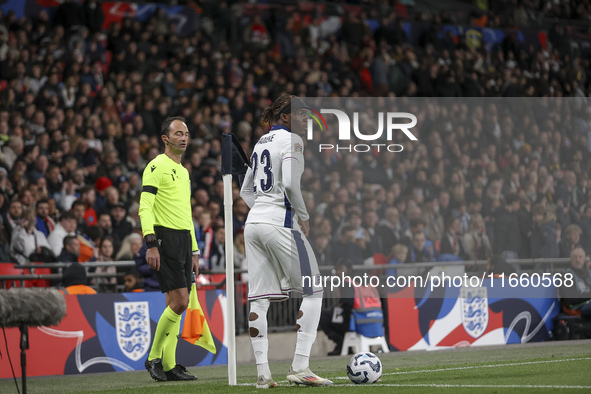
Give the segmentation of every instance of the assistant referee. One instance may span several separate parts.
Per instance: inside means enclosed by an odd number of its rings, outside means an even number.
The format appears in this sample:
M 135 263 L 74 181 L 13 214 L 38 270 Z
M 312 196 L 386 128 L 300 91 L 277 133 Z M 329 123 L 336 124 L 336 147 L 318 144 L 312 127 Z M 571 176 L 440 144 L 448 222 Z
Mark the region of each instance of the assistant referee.
M 191 195 L 191 184 L 188 170 L 181 163 L 181 158 L 191 137 L 183 117 L 172 117 L 165 120 L 161 128 L 161 138 L 165 145 L 165 152 L 152 160 L 146 167 L 143 174 L 143 187 L 141 195 L 139 212 L 142 230 L 147 247 L 146 259 L 151 268 L 157 271 L 157 275 L 162 292 L 166 293 L 167 306 L 160 318 L 156 330 L 151 350 L 145 365 L 152 378 L 159 381 L 193 380 L 198 378 L 188 373 L 183 366 L 176 364 L 176 350 L 180 328 L 181 315 L 188 307 L 192 271 L 198 274 L 199 252 L 195 236 L 190 199 Z

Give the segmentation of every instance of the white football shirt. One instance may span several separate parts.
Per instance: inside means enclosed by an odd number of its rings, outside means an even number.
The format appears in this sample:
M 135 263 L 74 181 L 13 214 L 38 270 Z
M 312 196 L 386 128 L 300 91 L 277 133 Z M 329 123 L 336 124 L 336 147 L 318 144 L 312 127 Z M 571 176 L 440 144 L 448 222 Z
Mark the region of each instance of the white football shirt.
M 266 223 L 291 228 L 298 228 L 296 219 L 308 220 L 309 216 L 306 210 L 300 188 L 300 178 L 304 169 L 303 142 L 300 136 L 292 133 L 286 128 L 282 126 L 273 126 L 268 133 L 261 137 L 255 146 L 251 158 L 251 165 L 246 174 L 240 195 L 251 208 L 246 223 Z

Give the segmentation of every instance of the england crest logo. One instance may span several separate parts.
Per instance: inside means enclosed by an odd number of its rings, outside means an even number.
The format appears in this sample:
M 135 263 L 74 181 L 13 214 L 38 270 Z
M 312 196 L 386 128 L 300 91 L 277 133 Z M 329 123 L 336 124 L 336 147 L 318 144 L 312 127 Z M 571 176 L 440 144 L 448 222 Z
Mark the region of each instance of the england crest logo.
M 462 323 L 465 330 L 468 334 L 474 338 L 480 337 L 487 327 L 489 318 L 487 291 L 487 287 L 463 287 L 460 291 L 461 312 Z
M 146 300 L 141 302 L 115 302 L 114 305 L 116 330 L 117 334 L 117 342 L 123 354 L 133 361 L 137 361 L 147 353 L 150 344 L 151 336 L 149 313 L 149 306 Z

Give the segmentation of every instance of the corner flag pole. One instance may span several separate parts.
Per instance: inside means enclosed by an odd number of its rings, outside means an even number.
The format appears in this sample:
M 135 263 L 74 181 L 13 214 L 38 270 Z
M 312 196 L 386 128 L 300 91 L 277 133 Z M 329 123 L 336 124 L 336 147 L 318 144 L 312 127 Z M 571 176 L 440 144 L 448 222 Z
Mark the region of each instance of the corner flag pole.
M 237 384 L 236 367 L 235 319 L 235 297 L 234 264 L 233 225 L 233 195 L 232 185 L 233 175 L 242 176 L 245 174 L 249 166 L 249 161 L 235 136 L 229 133 L 222 133 L 222 174 L 224 190 L 224 212 L 225 234 L 226 290 L 226 332 L 228 355 L 228 384 L 232 386 Z
M 236 367 L 235 314 L 235 299 L 234 266 L 233 224 L 232 209 L 233 205 L 232 194 L 232 173 L 222 175 L 224 190 L 224 213 L 225 235 L 226 288 L 226 331 L 228 355 L 228 383 L 232 386 L 237 384 Z

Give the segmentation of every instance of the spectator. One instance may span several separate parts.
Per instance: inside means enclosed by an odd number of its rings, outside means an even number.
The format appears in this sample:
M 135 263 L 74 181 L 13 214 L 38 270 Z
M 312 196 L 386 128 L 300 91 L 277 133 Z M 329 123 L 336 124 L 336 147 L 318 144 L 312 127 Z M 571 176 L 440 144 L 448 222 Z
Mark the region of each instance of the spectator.
M 571 265 L 567 272 L 573 275 L 574 286 L 564 286 L 560 291 L 562 310 L 569 315 L 580 316 L 585 319 L 591 319 L 591 271 L 585 265 L 586 259 L 586 255 L 582 247 L 575 247 L 571 253 L 570 259 Z
M 36 229 L 43 233 L 45 237 L 48 237 L 55 227 L 55 223 L 49 215 L 49 201 L 46 199 L 41 199 L 36 202 Z
M 325 265 L 329 265 L 333 264 L 333 260 L 330 243 L 330 234 L 322 232 L 315 235 L 313 239 L 313 249 L 315 253 L 317 261 L 319 266 Z
M 127 209 L 124 203 L 120 202 L 110 207 L 110 211 L 112 222 L 113 238 L 117 244 L 118 247 L 124 238 L 132 232 L 133 228 L 132 224 L 127 216 Z
M 367 210 L 363 216 L 363 227 L 367 234 L 368 238 L 367 246 L 366 251 L 366 256 L 369 257 L 373 256 L 376 253 L 380 253 L 380 241 L 377 234 L 378 215 L 375 210 Z
M 76 200 L 72 205 L 72 211 L 76 217 L 77 223 L 77 227 L 76 232 L 79 234 L 84 234 L 88 226 L 87 222 L 85 218 L 85 212 L 86 210 L 84 202 L 81 200 Z
M 340 239 L 334 243 L 332 248 L 333 252 L 333 258 L 337 260 L 342 259 L 350 260 L 355 265 L 362 264 L 364 260 L 364 252 L 357 242 L 357 234 L 352 226 L 346 225 L 341 232 Z
M 131 269 L 125 274 L 124 279 L 124 292 L 143 292 L 143 284 L 140 277 L 136 269 Z
M 63 241 L 66 236 L 76 236 L 76 218 L 73 212 L 66 212 L 61 215 L 59 222 L 49 236 L 48 241 L 55 256 L 60 256 L 63 246 Z
M 80 191 L 80 199 L 84 204 L 85 210 L 84 217 L 88 226 L 96 225 L 97 221 L 97 215 L 94 206 L 96 199 L 96 192 L 94 187 L 89 185 L 85 185 Z
M 402 244 L 397 244 L 392 247 L 391 258 L 389 262 L 388 260 L 388 265 L 399 264 L 404 264 L 407 260 L 408 252 L 409 248 Z M 389 268 L 385 271 L 387 276 L 396 276 L 397 272 L 396 268 Z
M 428 239 L 434 242 L 442 239 L 444 228 L 443 217 L 439 213 L 439 203 L 437 198 L 434 194 L 425 199 L 425 212 L 423 218 L 426 224 L 425 232 Z
M 580 227 L 575 224 L 570 224 L 564 231 L 564 236 L 559 245 L 559 257 L 570 257 L 571 253 L 576 247 L 580 247 L 582 243 L 580 243 L 582 231 Z
M 96 183 L 95 192 L 96 190 L 95 196 L 95 200 L 93 206 L 95 212 L 102 212 L 105 210 L 107 202 L 106 194 L 108 189 L 112 186 L 112 181 L 106 177 L 102 176 L 97 179 Z M 89 225 L 93 225 L 97 223 L 95 222 L 93 223 L 89 223 Z
M 234 237 L 240 228 L 244 227 L 246 220 L 248 212 L 248 207 L 244 201 L 240 198 L 234 200 L 233 205 L 233 221 Z
M 448 216 L 445 221 L 445 225 L 446 230 L 441 240 L 440 253 L 442 255 L 449 255 L 454 256 L 460 260 L 466 260 L 468 256 L 467 257 L 466 249 L 464 245 L 464 238 L 461 229 L 462 223 L 460 217 Z
M 71 175 L 66 174 L 63 179 L 61 191 L 58 205 L 61 209 L 65 211 L 69 211 L 72 207 L 73 203 L 79 198 L 79 194 L 76 191 L 76 185 Z
M 80 253 L 80 243 L 76 236 L 66 236 L 63 240 L 63 247 L 61 252 L 57 259 L 58 262 L 63 262 L 78 263 L 78 257 Z
M 1 222 L 0 223 L 0 263 L 8 263 L 13 261 L 10 250 L 10 244 L 8 241 L 7 235 Z
M 425 234 L 421 231 L 414 233 L 411 244 L 409 246 L 409 251 L 406 263 L 423 262 L 431 262 L 435 261 L 435 250 L 433 245 L 426 245 L 426 238 Z
M 89 0 L 85 1 L 81 11 L 81 17 L 83 21 L 83 25 L 89 28 L 91 34 L 99 32 L 102 30 L 102 26 L 104 19 L 104 15 L 101 4 L 99 4 L 97 0 Z
M 218 227 L 214 233 L 214 238 L 211 252 L 209 260 L 209 269 L 219 271 L 224 271 L 226 266 L 225 255 L 225 231 L 224 227 Z
M 115 258 L 118 261 L 122 261 L 133 260 L 140 250 L 143 244 L 143 238 L 138 233 L 132 233 L 126 237 L 121 244 L 121 246 Z
M 463 236 L 468 230 L 470 219 L 470 215 L 467 210 L 467 206 L 465 201 L 461 200 L 456 203 L 456 208 L 452 210 L 452 215 L 460 220 L 460 232 Z
M 518 251 L 521 247 L 520 240 L 519 224 L 515 214 L 519 208 L 519 198 L 516 194 L 512 193 L 506 196 L 504 206 L 498 207 L 494 212 L 494 234 L 493 253 L 502 255 L 506 259 L 518 259 Z
M 532 216 L 530 213 L 531 208 L 531 204 L 530 200 L 526 196 L 520 200 L 520 207 L 516 212 L 519 225 L 520 239 L 519 237 L 520 248 L 518 251 L 519 258 L 524 259 L 531 257 L 530 245 L 531 241 L 530 240 L 532 232 Z
M 559 252 L 556 231 L 556 223 L 554 214 L 540 203 L 536 203 L 532 208 L 533 227 L 531 237 L 531 258 L 556 258 L 559 256 Z
M 34 209 L 28 209 L 24 213 L 19 227 L 14 229 L 11 242 L 11 254 L 19 264 L 26 264 L 32 257 L 35 262 L 40 261 L 49 262 L 55 259 L 55 256 L 51 253 L 50 246 L 45 235 L 35 228 L 36 222 L 36 217 Z M 48 257 L 41 260 L 33 256 L 37 256 L 45 254 Z M 43 248 L 47 251 L 46 253 Z
M 582 230 L 581 243 L 586 252 L 586 254 L 591 255 L 591 204 L 587 203 L 583 208 L 583 213 L 580 222 L 580 226 Z
M 389 253 L 392 246 L 402 241 L 403 235 L 403 230 L 400 224 L 400 217 L 399 210 L 394 207 L 389 207 L 386 211 L 386 216 L 378 222 L 376 231 L 380 247 L 379 251 L 385 255 Z
M 464 236 L 464 244 L 466 255 L 469 260 L 487 260 L 490 256 L 492 252 L 492 248 L 486 230 L 484 220 L 480 214 L 474 214 L 471 219 L 468 231 Z
M 58 7 L 55 18 L 56 25 L 62 25 L 67 32 L 70 28 L 83 25 L 83 23 L 80 5 L 72 0 L 66 0 Z
M 195 229 L 195 234 L 198 245 L 201 252 L 201 256 L 200 263 L 201 268 L 209 268 L 209 260 L 211 253 L 214 236 L 214 232 L 211 226 L 211 215 L 208 211 L 204 210 L 199 214 L 198 221 L 198 225 Z
M 364 258 L 371 257 L 378 250 L 373 250 L 369 248 L 369 246 L 371 239 L 368 232 L 362 226 L 361 215 L 359 211 L 355 210 L 348 215 L 348 219 L 347 223 L 352 227 L 355 233 L 355 243 L 360 246 L 363 251 Z
M 4 223 L 7 239 L 12 239 L 12 235 L 15 228 L 19 226 L 22 218 L 23 212 L 23 208 L 22 203 L 18 200 L 14 200 L 10 202 L 8 211 L 4 217 Z
M 115 291 L 117 283 L 117 278 L 116 276 L 117 270 L 115 266 L 104 266 L 96 268 L 95 273 L 100 274 L 109 274 L 113 276 L 101 277 L 97 277 L 95 280 L 95 284 L 99 285 L 100 290 L 112 292 Z M 106 237 L 101 240 L 98 250 L 99 250 L 97 261 L 100 262 L 114 262 L 114 255 L 113 257 L 114 250 L 113 239 L 109 237 Z

